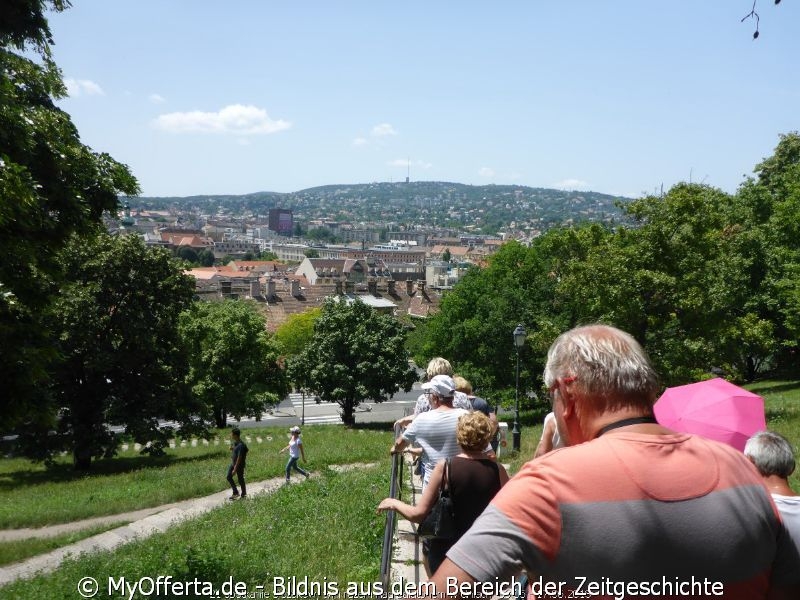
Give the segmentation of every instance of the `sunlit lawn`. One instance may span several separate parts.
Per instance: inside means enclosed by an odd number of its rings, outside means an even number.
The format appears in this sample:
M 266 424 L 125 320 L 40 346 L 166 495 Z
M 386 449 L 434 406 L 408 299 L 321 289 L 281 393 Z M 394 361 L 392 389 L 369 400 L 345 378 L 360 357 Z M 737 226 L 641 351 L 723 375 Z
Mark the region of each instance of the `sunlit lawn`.
M 229 462 L 229 431 L 221 430 L 207 447 L 200 440 L 194 448 L 190 443 L 169 450 L 167 456 L 158 458 L 143 456 L 131 448 L 116 458 L 96 462 L 92 474 L 84 475 L 74 472 L 69 457 L 62 457 L 54 468 L 49 469 L 21 458 L 0 459 L 0 529 L 34 527 L 67 522 L 156 506 L 212 493 L 226 489 L 225 475 Z M 391 432 L 365 429 L 347 429 L 341 426 L 305 426 L 303 433 L 308 467 L 313 471 L 329 464 L 343 464 L 363 462 L 388 453 L 392 437 Z M 247 477 L 251 482 L 282 476 L 287 456 L 277 452 L 288 443 L 287 426 L 258 429 L 245 429 L 242 433 L 250 449 L 247 466 Z
M 99 552 L 67 561 L 52 573 L 0 587 L 0 598 L 10 599 L 42 598 L 72 600 L 78 597 L 77 584 L 84 577 L 91 576 L 100 583 L 99 598 L 108 598 L 108 578 L 125 578 L 132 584 L 145 577 L 171 576 L 178 581 L 206 580 L 218 587 L 229 580 L 246 583 L 253 597 L 326 597 L 322 594 L 292 594 L 287 588 L 273 587 L 292 580 L 336 584 L 344 594 L 348 582 L 378 582 L 385 515 L 375 515 L 375 507 L 389 490 L 390 461 L 384 449 L 381 465 L 340 473 L 324 469 L 319 476 L 295 485 L 282 487 L 272 494 L 224 504 L 219 508 L 146 539 L 134 542 L 110 552 Z M 269 595 L 254 595 L 269 589 Z
M 101 525 L 55 536 L 11 541 L 7 542 L 0 542 L 0 566 L 16 562 L 62 547 L 127 524 L 125 521 L 112 524 Z

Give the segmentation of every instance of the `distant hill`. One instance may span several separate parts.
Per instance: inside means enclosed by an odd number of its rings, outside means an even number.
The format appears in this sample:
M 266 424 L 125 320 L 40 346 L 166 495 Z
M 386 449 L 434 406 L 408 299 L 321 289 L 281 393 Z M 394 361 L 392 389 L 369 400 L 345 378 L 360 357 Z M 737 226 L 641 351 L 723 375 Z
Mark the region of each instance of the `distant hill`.
M 270 208 L 292 209 L 298 222 L 326 219 L 357 224 L 381 224 L 385 226 L 432 226 L 444 228 L 475 230 L 482 233 L 491 234 L 511 227 L 517 229 L 526 228 L 545 229 L 556 224 L 583 221 L 619 222 L 624 218 L 620 207 L 631 199 L 588 191 L 569 191 L 513 185 L 486 185 L 476 186 L 450 182 L 417 181 L 413 182 L 380 182 L 364 184 L 337 184 L 314 187 L 291 193 L 259 192 L 242 195 L 201 195 L 185 197 L 138 197 L 129 199 L 132 208 L 189 210 L 206 214 L 216 214 L 222 210 L 231 215 L 266 215 Z

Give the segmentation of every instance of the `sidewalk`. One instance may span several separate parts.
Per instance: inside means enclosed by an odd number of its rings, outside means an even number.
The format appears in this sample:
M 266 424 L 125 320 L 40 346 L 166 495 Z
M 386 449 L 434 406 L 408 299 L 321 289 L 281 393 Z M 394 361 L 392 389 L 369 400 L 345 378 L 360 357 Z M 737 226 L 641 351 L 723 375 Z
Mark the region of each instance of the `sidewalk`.
M 410 583 L 416 585 L 427 580 L 427 575 L 424 568 L 421 542 L 416 535 L 416 525 L 396 513 L 396 527 L 393 542 L 391 577 L 392 582 L 401 582 L 403 586 Z M 412 504 L 412 492 L 417 500 L 421 492 L 422 481 L 420 476 L 412 474 L 414 469 L 407 455 L 404 455 L 404 468 L 405 476 L 401 486 L 402 500 Z M 414 490 L 409 487 L 408 476 L 409 471 L 412 475 Z
M 397 521 L 392 559 L 391 582 L 402 582 L 403 585 L 412 584 L 418 588 L 419 584 L 429 581 L 424 567 L 421 541 L 416 535 L 416 525 L 405 519 L 397 513 Z M 421 493 L 422 482 L 421 477 L 413 474 L 413 467 L 406 459 L 405 468 L 412 472 L 414 491 L 414 499 L 418 499 Z M 406 475 L 406 480 L 403 484 L 402 491 L 404 500 L 412 504 L 412 491 L 409 487 Z M 506 469 L 511 467 L 507 464 L 503 464 Z

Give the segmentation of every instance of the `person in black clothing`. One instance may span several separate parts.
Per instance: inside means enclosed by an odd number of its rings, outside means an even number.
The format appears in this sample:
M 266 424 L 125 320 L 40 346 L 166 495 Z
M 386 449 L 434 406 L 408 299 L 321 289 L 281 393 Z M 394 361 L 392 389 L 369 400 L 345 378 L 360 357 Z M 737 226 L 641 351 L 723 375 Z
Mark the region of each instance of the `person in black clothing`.
M 237 427 L 231 430 L 232 448 L 231 463 L 227 472 L 227 480 L 231 486 L 232 490 L 231 500 L 246 497 L 246 488 L 244 474 L 246 463 L 246 456 L 248 452 L 248 448 L 244 442 L 240 439 L 240 431 Z M 241 489 L 241 496 L 233 477 L 234 472 L 237 476 L 238 482 Z
M 433 470 L 430 480 L 417 504 L 411 505 L 394 498 L 384 498 L 376 509 L 378 513 L 393 509 L 412 522 L 421 523 L 436 502 L 446 463 L 449 462 L 447 484 L 453 501 L 457 531 L 455 537 L 445 539 L 430 538 L 427 545 L 426 568 L 429 574 L 435 572 L 445 557 L 447 551 L 471 526 L 475 520 L 483 511 L 497 492 L 508 480 L 508 475 L 503 466 L 487 456 L 485 451 L 494 432 L 494 426 L 486 415 L 478 410 L 459 417 L 457 427 L 457 441 L 462 451 L 451 459 L 440 461 Z

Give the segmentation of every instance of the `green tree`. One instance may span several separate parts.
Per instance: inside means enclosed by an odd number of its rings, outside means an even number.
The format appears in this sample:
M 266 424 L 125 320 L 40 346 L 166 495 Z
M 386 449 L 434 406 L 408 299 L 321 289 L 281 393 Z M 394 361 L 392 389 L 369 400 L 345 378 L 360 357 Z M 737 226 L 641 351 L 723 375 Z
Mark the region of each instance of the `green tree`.
M 559 328 L 551 315 L 554 281 L 547 274 L 551 272 L 549 259 L 536 248 L 528 248 L 516 242 L 505 243 L 490 260 L 487 268 L 471 268 L 450 293 L 443 298 L 439 313 L 431 318 L 420 331 L 423 341 L 415 340 L 415 347 L 421 349 L 414 358 L 421 365 L 434 356 L 440 355 L 450 360 L 457 372 L 465 376 L 476 388 L 503 391 L 510 398 L 515 385 L 516 353 L 512 333 L 518 323 L 523 323 L 528 333 L 528 340 L 520 352 L 521 362 L 520 385 L 523 392 L 537 388 L 536 380 L 541 374 L 546 350 Z
M 191 303 L 195 285 L 166 249 L 147 248 L 138 236 L 113 237 L 102 233 L 93 238 L 74 238 L 61 255 L 64 271 L 70 274 L 70 280 L 62 284 L 47 315 L 60 359 L 52 377 L 52 404 L 48 413 L 57 436 L 50 436 L 49 427 L 28 431 L 36 443 L 28 446 L 40 453 L 39 458 L 46 458 L 60 448 L 70 448 L 77 469 L 89 469 L 92 458 L 114 455 L 119 438 L 108 429 L 108 425 L 121 425 L 137 442 L 150 443 L 148 451 L 161 452 L 172 430 L 161 428 L 157 419 L 177 420 L 187 427 L 192 427 L 191 414 L 194 410 L 180 383 L 186 376 L 186 365 L 178 336 L 178 317 Z
M 186 246 L 182 246 L 184 247 L 179 248 L 176 254 L 178 257 L 186 261 L 191 264 L 195 264 L 199 262 L 199 257 L 197 252 L 193 248 Z
M 359 300 L 349 304 L 345 301 L 331 298 L 325 301 L 321 314 L 315 322 L 313 338 L 303 351 L 288 361 L 288 379 L 299 383 L 299 387 L 317 395 L 324 401 L 336 402 L 340 405 L 343 422 L 347 425 L 353 425 L 355 408 L 365 399 L 383 401 L 401 389 L 408 391 L 416 379 L 416 372 L 409 364 L 405 347 L 406 331 L 392 316 L 380 314 Z
M 325 227 L 310 229 L 306 232 L 305 237 L 312 240 L 324 242 L 331 242 L 335 237 L 332 231 Z
M 297 314 L 290 315 L 284 323 L 279 326 L 275 332 L 273 337 L 280 351 L 282 356 L 287 357 L 300 354 L 313 338 L 314 329 L 314 325 L 321 313 L 321 309 L 314 308 Z
M 313 248 L 309 248 L 304 251 L 304 255 L 308 258 L 319 258 L 319 251 Z
M 444 252 L 442 254 L 442 261 L 449 263 L 451 260 L 451 253 L 449 249 L 450 248 L 446 248 Z
M 277 348 L 265 330 L 265 319 L 250 302 L 228 300 L 223 302 L 195 302 L 191 308 L 180 316 L 180 332 L 189 356 L 190 371 L 187 380 L 194 396 L 203 406 L 203 416 L 212 420 L 218 428 L 225 427 L 228 415 L 237 418 L 247 416 L 259 418 L 269 406 L 278 403 L 287 393 L 286 379 L 278 358 Z
M 800 237 L 800 136 L 796 131 L 782 136 L 773 154 L 755 167 L 756 179 L 749 179 L 739 188 L 735 210 L 743 225 L 738 235 L 744 252 L 750 257 L 747 274 L 749 286 L 746 308 L 753 318 L 770 323 L 773 333 L 772 362 L 778 367 L 796 368 L 798 345 L 800 338 L 800 247 L 797 242 Z M 763 322 L 759 329 L 766 332 Z
M 279 260 L 278 256 L 276 253 L 268 251 L 264 251 L 259 254 L 259 260 L 268 261 L 275 261 Z
M 204 267 L 209 267 L 214 265 L 215 260 L 214 255 L 212 251 L 207 249 L 203 249 L 197 254 L 197 259 L 200 265 Z
M 4 365 L 4 391 L 14 402 L 0 403 L 0 417 L 7 428 L 28 421 L 45 412 L 48 365 L 56 357 L 40 316 L 57 288 L 60 252 L 73 232 L 87 232 L 99 223 L 104 212 L 118 210 L 118 193 L 135 194 L 139 191 L 137 183 L 126 167 L 103 153 L 97 153 L 81 143 L 77 130 L 66 113 L 56 106 L 55 101 L 66 96 L 66 89 L 51 54 L 52 37 L 44 13 L 48 7 L 60 12 L 70 5 L 66 0 L 10 0 L 0 11 L 0 254 L 4 258 L 0 263 L 0 363 Z

